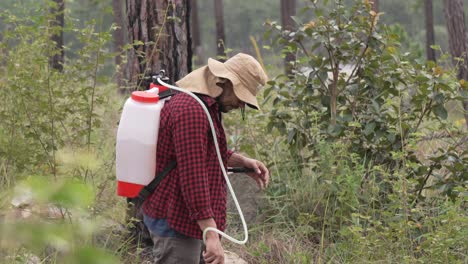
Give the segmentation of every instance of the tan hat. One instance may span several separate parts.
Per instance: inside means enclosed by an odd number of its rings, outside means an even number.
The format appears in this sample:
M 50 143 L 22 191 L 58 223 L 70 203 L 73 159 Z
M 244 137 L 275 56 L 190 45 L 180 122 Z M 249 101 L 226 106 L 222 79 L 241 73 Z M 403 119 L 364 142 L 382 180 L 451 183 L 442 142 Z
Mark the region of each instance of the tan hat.
M 208 61 L 208 68 L 215 76 L 228 79 L 232 82 L 235 95 L 242 101 L 254 108 L 259 109 L 259 106 L 256 97 L 260 87 L 267 82 L 268 78 L 260 63 L 251 56 L 243 53 L 239 53 L 223 63 L 210 58 Z
M 217 86 L 217 83 L 222 81 L 218 77 L 214 76 L 209 69 L 207 65 L 193 71 L 180 80 L 176 82 L 176 85 L 189 91 L 196 93 L 207 95 L 213 98 L 220 96 L 223 91 L 221 87 Z

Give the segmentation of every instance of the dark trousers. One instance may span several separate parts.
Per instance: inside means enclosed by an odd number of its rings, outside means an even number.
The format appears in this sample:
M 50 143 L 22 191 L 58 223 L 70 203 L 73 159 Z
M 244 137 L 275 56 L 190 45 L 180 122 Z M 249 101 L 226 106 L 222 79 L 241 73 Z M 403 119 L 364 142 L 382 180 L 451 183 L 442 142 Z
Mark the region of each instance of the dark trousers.
M 201 240 L 192 238 L 165 237 L 161 237 L 155 234 L 150 232 L 154 244 L 153 248 L 154 264 L 204 264 L 203 257 L 202 258 L 203 243 Z

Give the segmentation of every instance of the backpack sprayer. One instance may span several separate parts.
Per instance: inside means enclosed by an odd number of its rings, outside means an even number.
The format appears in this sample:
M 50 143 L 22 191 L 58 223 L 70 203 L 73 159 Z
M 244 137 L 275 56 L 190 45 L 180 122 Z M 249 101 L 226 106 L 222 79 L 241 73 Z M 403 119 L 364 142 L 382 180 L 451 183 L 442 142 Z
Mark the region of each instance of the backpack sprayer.
M 159 129 L 160 117 L 160 113 L 165 101 L 172 95 L 171 89 L 188 94 L 198 102 L 206 114 L 209 122 L 219 164 L 228 187 L 240 216 L 244 231 L 245 237 L 242 241 L 236 239 L 215 228 L 209 227 L 203 230 L 203 242 L 206 243 L 206 236 L 207 232 L 212 231 L 237 244 L 245 244 L 248 239 L 248 232 L 246 223 L 241 209 L 225 169 L 219 147 L 212 119 L 203 101 L 190 91 L 168 84 L 169 79 L 165 75 L 164 69 L 159 74 L 151 77 L 153 81 L 150 85 L 150 89 L 146 91 L 134 91 L 131 96 L 126 102 L 124 106 L 117 133 L 116 154 L 117 195 L 132 198 L 138 197 L 145 199 L 149 194 L 153 192 L 157 185 L 169 172 L 172 168 L 176 166 L 175 162 L 170 165 L 159 174 L 155 176 L 156 166 L 157 141 Z M 253 170 L 248 168 L 231 168 L 229 172 L 253 172 Z M 143 128 L 140 124 L 144 124 Z

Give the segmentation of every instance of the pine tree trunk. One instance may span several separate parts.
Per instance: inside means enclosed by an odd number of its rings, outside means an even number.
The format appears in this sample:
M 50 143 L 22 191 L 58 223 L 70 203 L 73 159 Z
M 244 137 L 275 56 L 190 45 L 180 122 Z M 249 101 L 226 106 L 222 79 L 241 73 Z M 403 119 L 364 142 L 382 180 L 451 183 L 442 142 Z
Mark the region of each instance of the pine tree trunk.
M 130 50 L 128 61 L 129 82 L 138 89 L 147 89 L 145 77 L 149 77 L 153 74 L 157 73 L 161 70 L 165 70 L 171 82 L 175 82 L 191 71 L 191 59 L 192 55 L 189 22 L 190 17 L 189 12 L 189 0 L 126 0 L 127 10 L 129 39 L 129 43 L 133 43 L 134 49 Z
M 0 32 L 0 44 L 3 40 L 3 35 L 1 29 Z M 2 17 L 0 17 L 0 25 L 4 24 L 3 23 Z
M 184 76 L 191 71 L 191 56 L 192 58 L 191 45 L 189 16 L 190 6 L 189 0 L 126 0 L 126 8 L 128 20 L 129 43 L 133 43 L 134 48 L 129 51 L 128 65 L 129 79 L 135 88 L 144 89 L 148 89 L 148 83 L 144 77 L 157 73 L 161 70 L 165 70 L 167 75 L 172 83 Z M 141 203 L 134 199 L 128 199 L 127 220 L 130 222 L 132 218 L 138 220 L 130 230 L 130 235 L 133 239 L 134 245 L 145 246 L 151 246 L 152 242 L 148 231 L 144 225 L 142 219 Z
M 281 19 L 283 30 L 290 31 L 295 30 L 294 21 L 291 17 L 296 15 L 296 0 L 281 0 Z M 292 71 L 293 67 L 294 66 L 290 63 L 295 62 L 296 58 L 295 54 L 291 53 L 287 53 L 284 62 L 285 75 L 290 75 Z
M 465 23 L 465 18 L 463 2 L 462 0 L 444 0 L 444 9 L 447 26 L 447 30 L 449 35 L 449 47 L 451 54 L 453 58 L 453 63 L 458 66 L 458 74 L 457 76 L 459 80 L 468 80 L 468 34 Z M 468 101 L 464 101 L 463 105 L 465 120 L 468 129 Z M 456 58 L 462 58 L 463 62 L 456 60 Z
M 434 24 L 433 13 L 433 1 L 431 0 L 424 0 L 425 16 L 426 38 L 426 50 L 427 60 L 433 61 L 435 62 L 436 61 L 436 57 L 435 50 L 430 47 L 435 44 Z
M 57 32 L 51 36 L 52 43 L 55 43 L 55 47 L 49 59 L 49 63 L 52 68 L 56 70 L 61 72 L 63 71 L 64 57 L 64 49 L 63 47 L 64 43 L 63 39 L 64 17 L 64 6 L 65 8 L 64 0 L 53 0 L 55 6 L 50 8 L 50 13 L 55 17 L 51 22 L 50 26 L 55 28 L 56 27 L 60 28 Z
M 124 72 L 124 65 L 122 65 L 122 49 L 125 44 L 124 31 L 123 8 L 123 0 L 113 0 L 113 5 L 114 23 L 118 28 L 113 32 L 114 46 L 114 50 L 116 54 L 115 59 L 115 63 L 117 70 L 115 76 L 115 80 L 117 84 L 118 88 L 121 93 L 125 92 L 123 77 L 124 78 L 123 70 Z
M 6 64 L 4 50 L 3 51 L 2 46 L 1 44 L 3 41 L 3 35 L 1 31 L 0 32 L 0 64 L 1 66 L 5 66 Z M 0 16 L 0 25 L 3 24 L 2 18 Z
M 204 62 L 204 60 L 201 48 L 201 38 L 200 27 L 198 11 L 198 7 L 197 0 L 191 0 L 191 5 L 190 3 L 191 11 L 191 21 L 192 43 L 192 48 L 194 52 L 194 54 L 196 58 L 195 64 L 200 65 Z
M 379 1 L 377 0 L 371 0 L 372 2 L 372 10 L 376 12 L 377 14 L 379 11 Z
M 225 35 L 224 26 L 223 7 L 222 0 L 214 0 L 215 15 L 216 27 L 216 34 L 217 54 L 218 60 L 223 61 L 225 61 L 226 56 L 225 49 L 225 44 L 226 40 Z

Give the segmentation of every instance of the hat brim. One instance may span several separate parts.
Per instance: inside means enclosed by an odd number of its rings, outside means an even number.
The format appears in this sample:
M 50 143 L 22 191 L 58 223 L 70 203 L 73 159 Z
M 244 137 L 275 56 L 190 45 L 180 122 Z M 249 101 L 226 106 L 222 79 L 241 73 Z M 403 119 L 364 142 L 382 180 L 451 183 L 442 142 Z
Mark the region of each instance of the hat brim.
M 256 109 L 260 109 L 258 102 L 255 95 L 251 93 L 247 87 L 240 81 L 239 77 L 237 77 L 235 73 L 231 72 L 224 64 L 209 57 L 208 61 L 208 65 L 209 69 L 215 76 L 223 78 L 230 80 L 233 85 L 233 89 L 236 96 L 250 107 Z

